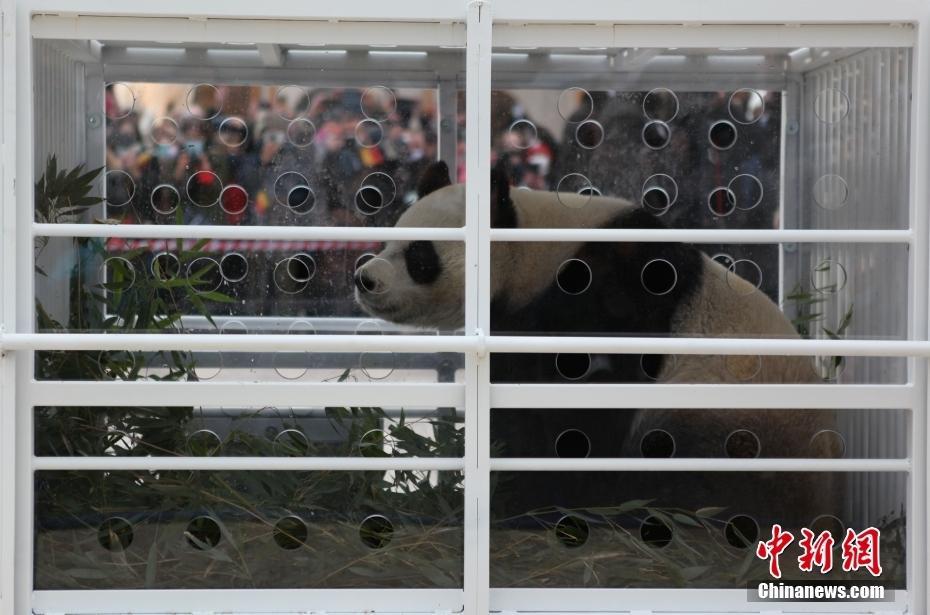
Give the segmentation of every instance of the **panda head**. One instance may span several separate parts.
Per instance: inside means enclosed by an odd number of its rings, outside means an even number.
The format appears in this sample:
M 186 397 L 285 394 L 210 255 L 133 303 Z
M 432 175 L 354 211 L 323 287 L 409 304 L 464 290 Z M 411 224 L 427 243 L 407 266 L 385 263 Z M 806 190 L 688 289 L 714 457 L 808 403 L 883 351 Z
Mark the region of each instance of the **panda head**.
M 400 324 L 449 330 L 464 326 L 465 249 L 462 241 L 388 241 L 382 251 L 358 268 L 354 277 L 356 302 L 370 315 Z M 450 183 L 448 166 L 442 161 L 431 164 L 417 186 L 418 200 L 399 218 L 396 227 L 461 228 L 465 222 L 465 185 Z M 498 168 L 492 173 L 491 192 L 493 206 L 492 226 L 512 225 L 515 217 L 505 172 Z

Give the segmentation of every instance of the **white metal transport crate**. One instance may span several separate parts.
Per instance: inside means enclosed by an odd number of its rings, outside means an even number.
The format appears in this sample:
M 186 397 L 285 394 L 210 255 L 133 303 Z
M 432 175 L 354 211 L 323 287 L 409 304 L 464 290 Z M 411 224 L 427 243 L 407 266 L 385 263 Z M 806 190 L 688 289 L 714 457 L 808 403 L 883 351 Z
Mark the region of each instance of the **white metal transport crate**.
M 0 254 L 0 614 L 185 613 L 928 613 L 928 266 L 930 234 L 930 6 L 920 0 L 768 3 L 475 0 L 303 3 L 288 0 L 124 3 L 95 0 L 4 0 L 2 4 L 2 193 Z M 877 591 L 864 600 L 762 600 L 758 584 L 798 587 L 810 582 Z M 778 559 L 778 528 L 792 535 Z

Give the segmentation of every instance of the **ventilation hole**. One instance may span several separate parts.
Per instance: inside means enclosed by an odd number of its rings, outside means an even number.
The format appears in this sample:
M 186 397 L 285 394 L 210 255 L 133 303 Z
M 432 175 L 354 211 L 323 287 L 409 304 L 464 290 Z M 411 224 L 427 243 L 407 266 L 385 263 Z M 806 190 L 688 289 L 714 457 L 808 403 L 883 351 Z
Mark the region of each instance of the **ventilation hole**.
M 248 140 L 248 127 L 245 121 L 237 117 L 228 117 L 223 120 L 219 127 L 218 133 L 220 141 L 228 147 L 240 147 Z
M 837 381 L 845 370 L 846 362 L 845 357 L 839 356 L 816 356 L 811 359 L 812 368 L 815 376 L 826 382 L 833 382 Z
M 203 457 L 216 455 L 220 450 L 222 446 L 222 442 L 219 436 L 213 431 L 206 429 L 200 429 L 189 435 L 187 439 L 187 449 L 190 455 Z
M 736 197 L 734 193 L 726 187 L 716 187 L 708 195 L 707 201 L 710 212 L 717 217 L 725 217 L 730 215 L 736 210 Z
M 641 202 L 644 207 L 659 215 L 663 214 L 677 201 L 678 195 L 678 189 L 677 182 L 670 176 L 664 173 L 660 173 L 649 176 L 644 182 L 642 189 Z
M 359 357 L 359 368 L 363 375 L 370 380 L 382 380 L 386 379 L 392 375 L 396 368 L 396 355 L 392 352 L 367 351 L 369 352 L 362 352 Z
M 272 362 L 274 370 L 283 378 L 289 380 L 295 380 L 304 376 L 308 370 L 307 366 L 309 354 L 306 352 L 275 352 L 273 356 Z M 311 335 L 316 333 L 315 327 L 309 321 L 294 321 L 288 328 L 287 334 L 293 335 L 298 334 Z
M 196 549 L 201 550 L 209 550 L 216 547 L 220 543 L 221 537 L 221 532 L 219 524 L 212 518 L 207 516 L 201 516 L 193 519 L 188 525 L 185 532 L 185 536 L 189 544 Z
M 844 437 L 839 433 L 833 430 L 825 430 L 817 431 L 811 438 L 810 443 L 811 458 L 841 458 L 845 456 L 846 448 L 846 443 Z
M 761 203 L 764 195 L 764 189 L 762 183 L 756 176 L 749 174 L 739 174 L 728 182 L 727 188 L 733 195 L 736 208 L 744 211 L 753 209 Z
M 562 91 L 559 96 L 557 104 L 557 109 L 560 116 L 567 121 L 583 122 L 588 119 L 592 115 L 594 108 L 593 98 L 589 92 L 583 88 L 577 87 L 571 87 Z
M 670 206 L 671 202 L 670 196 L 664 189 L 657 187 L 652 187 L 643 192 L 641 201 L 643 206 L 653 211 L 660 213 L 665 213 Z
M 178 258 L 175 254 L 168 252 L 161 252 L 154 255 L 150 265 L 150 271 L 153 277 L 158 280 L 164 282 L 170 281 L 176 279 L 180 274 L 180 262 Z
M 726 275 L 726 280 L 729 287 L 735 292 L 740 295 L 746 295 L 751 294 L 760 288 L 763 280 L 761 268 L 754 261 L 747 259 L 740 259 L 734 261 L 727 270 Z
M 715 253 L 710 259 L 722 265 L 726 269 L 730 269 L 735 261 L 735 259 L 730 255 L 726 253 Z
M 102 270 L 105 289 L 111 292 L 124 292 L 133 287 L 136 278 L 135 269 L 131 262 L 122 257 L 107 257 L 102 264 Z
M 219 89 L 212 85 L 204 83 L 200 83 L 193 86 L 188 92 L 186 99 L 186 106 L 191 115 L 198 119 L 207 120 L 213 119 L 221 113 L 223 106 L 223 101 Z
M 313 144 L 316 133 L 316 128 L 314 124 L 311 120 L 304 118 L 298 118 L 289 122 L 286 131 L 286 137 L 289 143 L 300 149 L 306 148 Z
M 561 353 L 556 355 L 555 360 L 556 371 L 566 380 L 579 380 L 585 377 L 590 369 L 591 365 L 591 359 L 590 354 L 582 353 Z
M 396 439 L 381 429 L 373 429 L 364 433 L 359 439 L 358 446 L 359 452 L 362 456 L 371 458 L 386 457 L 391 457 L 396 450 Z
M 288 85 L 278 88 L 274 99 L 277 113 L 282 119 L 289 121 L 294 119 L 310 106 L 310 99 L 309 95 L 305 89 L 296 85 Z
M 578 173 L 569 173 L 562 177 L 559 181 L 556 187 L 556 195 L 559 201 L 565 206 L 573 209 L 577 209 L 583 207 L 589 203 L 595 189 L 593 185 L 585 175 Z
M 372 549 L 380 549 L 385 547 L 391 542 L 394 533 L 394 529 L 393 525 L 389 519 L 381 515 L 371 515 L 363 520 L 359 527 L 359 536 L 363 544 Z
M 273 529 L 273 538 L 276 544 L 281 548 L 285 550 L 295 550 L 305 545 L 308 538 L 308 528 L 306 523 L 300 518 L 296 516 L 288 516 L 279 520 L 275 525 Z
M 585 458 L 589 456 L 591 451 L 591 443 L 589 438 L 582 430 L 571 428 L 564 431 L 557 436 L 555 443 L 555 451 L 557 456 L 561 458 Z
M 150 132 L 152 140 L 155 144 L 164 146 L 174 144 L 177 140 L 179 132 L 179 127 L 176 121 L 169 117 L 159 117 L 152 124 Z
M 737 549 L 745 549 L 755 545 L 759 539 L 760 529 L 758 524 L 752 517 L 745 515 L 734 515 L 727 523 L 724 529 L 724 534 L 728 544 Z
M 725 452 L 728 458 L 756 458 L 760 455 L 761 445 L 759 440 L 755 433 L 744 429 L 740 429 L 732 432 L 726 439 L 725 444 Z
M 198 352 L 192 354 L 194 361 L 194 373 L 197 381 L 204 381 L 213 379 L 221 373 L 223 362 L 222 354 L 218 352 Z
M 222 281 L 219 264 L 214 258 L 201 256 L 195 259 L 188 264 L 186 270 L 186 276 L 188 283 L 196 294 L 202 294 L 212 292 L 218 289 Z
M 647 545 L 654 548 L 663 548 L 670 544 L 673 536 L 673 532 L 672 528 L 659 518 L 651 515 L 644 520 L 640 527 L 640 539 Z
M 382 294 L 388 291 L 395 279 L 396 271 L 393 265 L 385 259 L 380 257 L 375 257 L 364 262 L 364 267 L 356 270 L 356 279 L 361 287 L 366 293 L 375 294 Z
M 278 290 L 286 294 L 297 294 L 305 290 L 308 286 L 311 275 L 312 275 L 310 267 L 307 262 L 293 257 L 288 257 L 281 260 L 276 263 L 273 271 L 273 278 L 275 286 Z
M 278 433 L 273 440 L 273 451 L 276 456 L 303 456 L 310 452 L 310 443 L 306 435 L 302 432 L 296 429 L 285 429 Z
M 396 111 L 397 105 L 397 100 L 392 90 L 385 86 L 381 85 L 376 85 L 368 88 L 364 90 L 360 99 L 360 105 L 362 114 L 367 118 L 372 120 L 381 121 L 387 120 Z
M 842 120 L 848 115 L 850 107 L 850 99 L 846 93 L 836 88 L 827 88 L 818 93 L 814 102 L 814 112 L 816 117 L 822 122 L 829 124 L 837 123 Z
M 373 320 L 365 320 L 357 325 L 355 331 L 355 335 L 382 335 L 383 331 L 380 322 Z
M 236 283 L 242 281 L 248 275 L 249 269 L 248 261 L 242 253 L 232 252 L 223 256 L 220 260 L 220 272 L 223 279 L 228 283 Z
M 827 514 L 823 514 L 816 517 L 808 524 L 810 529 L 818 536 L 826 531 L 836 539 L 834 543 L 833 549 L 836 550 L 842 545 L 842 539 L 835 538 L 845 536 L 846 532 L 845 524 L 840 519 L 835 516 Z
M 577 194 L 590 197 L 593 196 L 602 196 L 602 192 L 596 187 L 590 186 L 592 187 L 585 187 L 578 190 Z
M 727 150 L 731 148 L 736 144 L 738 137 L 738 132 L 736 126 L 731 122 L 727 120 L 720 120 L 713 123 L 708 131 L 708 138 L 712 146 L 719 150 Z
M 127 117 L 133 112 L 136 100 L 134 92 L 126 83 L 117 82 L 106 83 L 105 88 L 112 96 L 113 104 L 106 104 L 106 117 L 110 120 L 117 120 Z
M 823 294 L 833 294 L 845 288 L 847 281 L 847 273 L 845 267 L 840 263 L 831 259 L 823 259 L 811 270 L 811 284 L 814 289 Z
M 277 176 L 274 182 L 273 187 L 274 198 L 277 203 L 290 209 L 301 208 L 306 208 L 304 197 L 309 196 L 305 193 L 310 192 L 309 198 L 315 202 L 315 196 L 309 186 L 309 182 L 305 176 L 295 171 L 287 171 Z M 295 190 L 302 187 L 303 191 Z
M 655 88 L 647 93 L 643 99 L 642 107 L 645 117 L 649 120 L 665 122 L 671 122 L 677 115 L 679 111 L 679 102 L 676 94 L 671 90 L 667 88 Z
M 538 135 L 537 129 L 534 123 L 525 119 L 520 119 L 513 122 L 508 129 L 507 140 L 508 145 L 517 149 L 527 149 L 537 143 Z
M 649 148 L 655 150 L 663 149 L 669 144 L 671 137 L 671 130 L 667 124 L 661 121 L 648 121 L 643 128 L 641 136 L 644 144 Z
M 223 443 L 223 455 L 230 457 L 246 457 L 254 454 L 254 448 L 245 440 L 243 435 L 235 432 L 232 433 L 227 441 Z
M 558 520 L 554 528 L 555 536 L 559 543 L 568 548 L 577 548 L 583 546 L 588 540 L 590 532 L 588 522 L 579 517 L 571 515 L 567 515 Z
M 188 198 L 193 204 L 199 207 L 211 207 L 219 201 L 223 189 L 222 182 L 216 174 L 210 171 L 197 171 L 188 178 L 186 185 L 186 190 Z
M 761 371 L 762 365 L 762 357 L 758 355 L 726 355 L 724 358 L 725 367 L 728 373 L 737 381 L 744 382 L 752 380 Z
M 224 212 L 233 215 L 237 215 L 243 213 L 247 208 L 249 199 L 247 191 L 241 186 L 234 184 L 230 184 L 222 189 L 220 197 L 220 205 Z
M 105 173 L 106 196 L 105 201 L 107 206 L 112 207 L 123 207 L 131 202 L 135 194 L 135 183 L 130 174 L 123 170 L 110 170 Z
M 760 120 L 764 113 L 765 107 L 764 102 L 764 98 L 757 90 L 749 88 L 742 88 L 733 92 L 728 101 L 728 109 L 730 117 L 739 124 L 747 125 L 752 124 Z
M 669 294 L 675 287 L 678 280 L 677 271 L 672 263 L 664 259 L 653 259 L 645 264 L 641 271 L 641 284 L 646 291 L 653 295 L 659 296 Z
M 372 148 L 378 146 L 383 139 L 384 135 L 383 129 L 380 123 L 371 119 L 363 119 L 357 123 L 354 131 L 355 139 L 358 145 L 364 148 Z
M 310 213 L 316 205 L 316 199 L 314 191 L 308 186 L 304 185 L 296 185 L 289 190 L 286 197 L 286 206 L 297 215 L 304 215 Z
M 354 265 L 354 271 L 356 271 L 365 264 L 372 259 L 376 258 L 376 255 L 372 253 L 364 253 L 357 258 Z
M 846 205 L 849 195 L 849 188 L 847 182 L 842 176 L 835 174 L 827 174 L 820 177 L 815 183 L 813 187 L 813 199 L 819 206 L 827 210 L 836 210 L 841 208 Z
M 169 215 L 174 213 L 177 209 L 180 203 L 180 194 L 176 188 L 167 184 L 160 184 L 153 189 L 150 195 L 150 204 L 155 212 L 162 215 Z
M 577 259 L 568 259 L 561 264 L 557 272 L 557 284 L 564 293 L 571 295 L 579 295 L 587 291 L 592 282 L 592 273 L 590 268 L 583 260 Z
M 640 365 L 642 373 L 650 380 L 656 381 L 660 380 L 663 370 L 667 373 L 673 369 L 676 360 L 674 355 L 656 354 L 643 354 L 640 358 Z
M 575 139 L 579 146 L 585 149 L 594 149 L 603 143 L 605 136 L 605 132 L 603 126 L 598 122 L 594 120 L 585 120 L 576 127 L 575 134 Z
M 642 457 L 649 458 L 670 458 L 674 456 L 676 448 L 675 438 L 668 432 L 661 429 L 653 429 L 644 434 L 640 443 L 640 450 Z
M 383 206 L 385 201 L 384 196 L 378 188 L 373 186 L 363 186 L 356 192 L 355 199 L 355 204 L 358 211 L 366 216 L 378 213 Z
M 134 539 L 134 532 L 132 524 L 126 519 L 121 517 L 110 517 L 103 521 L 98 528 L 97 535 L 98 543 L 105 549 L 112 552 L 119 552 L 124 551 L 129 548 Z

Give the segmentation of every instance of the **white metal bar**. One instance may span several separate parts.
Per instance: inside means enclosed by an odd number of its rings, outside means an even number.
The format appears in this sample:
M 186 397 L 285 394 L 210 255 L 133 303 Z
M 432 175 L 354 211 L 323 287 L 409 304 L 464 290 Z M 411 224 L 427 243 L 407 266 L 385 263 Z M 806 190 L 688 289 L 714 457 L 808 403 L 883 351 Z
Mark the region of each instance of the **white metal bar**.
M 149 225 L 41 223 L 33 223 L 32 228 L 33 237 L 76 237 L 158 239 L 193 239 L 270 240 L 293 241 L 309 240 L 332 241 L 410 241 L 414 240 L 463 241 L 465 235 L 464 230 L 459 228 L 372 227 L 253 226 L 185 225 Z
M 146 381 L 120 382 L 43 381 L 30 383 L 28 387 L 29 404 L 35 406 L 91 406 L 136 405 L 265 407 L 308 406 L 334 406 L 379 407 L 387 405 L 399 405 L 409 408 L 463 407 L 465 402 L 464 385 L 452 383 L 342 383 L 250 382 L 246 387 L 240 382 L 168 382 Z
M 491 240 L 499 242 L 535 242 L 556 241 L 579 242 L 671 242 L 756 244 L 786 242 L 807 243 L 910 243 L 914 234 L 908 230 L 871 230 L 753 229 L 741 230 L 721 229 L 574 229 L 518 228 L 514 229 L 491 229 Z
M 668 472 L 682 471 L 687 472 L 777 472 L 908 472 L 911 467 L 910 459 L 830 459 L 774 458 L 739 459 L 731 458 L 581 458 L 577 459 L 559 458 L 491 458 L 491 471 L 552 472 L 584 472 L 597 471 L 620 472 L 637 472 L 641 471 Z
M 71 471 L 157 471 L 186 470 L 221 471 L 377 471 L 400 470 L 423 471 L 461 471 L 465 466 L 462 458 L 389 457 L 384 458 L 370 457 L 194 457 L 187 456 L 160 457 L 33 457 L 32 469 L 36 471 L 64 470 Z
M 490 402 L 491 408 L 513 408 L 556 409 L 576 407 L 615 409 L 667 408 L 684 407 L 690 408 L 781 409 L 903 409 L 913 407 L 918 399 L 912 385 L 870 385 L 714 384 L 586 384 L 581 387 L 573 384 L 491 384 Z

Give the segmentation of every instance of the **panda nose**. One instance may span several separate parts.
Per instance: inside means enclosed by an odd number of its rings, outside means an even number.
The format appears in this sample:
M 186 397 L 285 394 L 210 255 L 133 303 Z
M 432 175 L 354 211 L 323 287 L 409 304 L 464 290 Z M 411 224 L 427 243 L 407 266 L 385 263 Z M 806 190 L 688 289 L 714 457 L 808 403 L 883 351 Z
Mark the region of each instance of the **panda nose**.
M 371 292 L 375 290 L 375 282 L 362 270 L 357 270 L 354 276 L 355 285 L 360 292 Z

